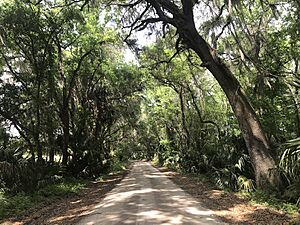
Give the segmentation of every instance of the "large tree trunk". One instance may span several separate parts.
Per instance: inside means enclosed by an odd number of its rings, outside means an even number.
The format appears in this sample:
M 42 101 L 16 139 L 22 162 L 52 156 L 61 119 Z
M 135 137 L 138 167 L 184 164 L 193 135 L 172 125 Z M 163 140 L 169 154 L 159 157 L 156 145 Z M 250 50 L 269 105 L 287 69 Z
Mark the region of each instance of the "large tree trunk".
M 67 166 L 68 160 L 68 151 L 70 135 L 69 118 L 69 114 L 67 106 L 64 106 L 61 112 L 61 115 L 60 115 L 62 123 L 63 133 L 63 138 L 62 155 L 62 166 L 65 167 Z
M 156 18 L 143 21 L 141 26 L 148 22 L 151 23 L 159 21 L 171 24 L 176 28 L 180 38 L 189 48 L 193 49 L 202 61 L 204 66 L 209 70 L 218 82 L 225 93 L 229 101 L 235 115 L 237 119 L 247 146 L 253 167 L 255 171 L 255 175 L 257 186 L 264 189 L 268 184 L 274 187 L 278 186 L 280 183 L 279 175 L 275 172 L 276 164 L 271 152 L 269 142 L 266 137 L 259 120 L 255 112 L 250 103 L 241 89 L 239 81 L 234 76 L 228 68 L 218 57 L 215 52 L 199 34 L 195 27 L 193 9 L 195 1 L 191 0 L 181 0 L 181 5 L 180 7 L 172 1 L 168 0 L 147 0 L 148 4 L 152 5 L 156 12 L 159 18 Z
M 266 183 L 277 188 L 280 184 L 280 180 L 278 175 L 275 170 L 276 168 L 276 164 L 270 149 L 270 145 L 263 130 L 259 120 L 253 108 L 243 92 L 239 82 L 224 63 L 219 59 L 215 52 L 198 33 L 193 22 L 189 22 L 182 26 L 177 27 L 180 34 L 187 42 L 190 48 L 193 49 L 203 62 L 203 64 L 212 74 L 216 79 L 225 93 L 229 101 L 233 111 L 237 119 L 247 146 L 251 160 L 255 173 L 256 182 L 258 187 L 266 187 Z
M 181 87 L 178 93 L 180 101 L 181 116 L 183 131 L 184 129 L 184 136 L 186 143 L 187 146 L 190 147 L 190 135 L 189 131 L 187 127 L 186 121 L 185 106 L 183 90 L 183 88 Z
M 37 150 L 37 154 L 38 158 L 37 161 L 38 163 L 42 163 L 44 160 L 43 161 L 42 151 L 42 147 L 40 139 L 40 135 L 41 131 L 40 132 L 41 127 L 40 108 L 41 101 L 40 103 L 40 92 L 41 86 L 40 75 L 37 76 L 38 81 L 37 88 L 36 105 L 36 121 L 34 138 Z

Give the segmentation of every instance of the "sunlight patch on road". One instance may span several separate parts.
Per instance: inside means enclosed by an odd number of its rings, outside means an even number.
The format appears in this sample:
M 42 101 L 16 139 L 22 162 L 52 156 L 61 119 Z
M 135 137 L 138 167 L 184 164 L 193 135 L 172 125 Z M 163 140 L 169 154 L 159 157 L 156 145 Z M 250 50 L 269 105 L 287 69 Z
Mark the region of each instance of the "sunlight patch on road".
M 147 163 L 142 162 L 135 164 L 131 173 L 100 203 L 93 209 L 98 213 L 93 213 L 88 217 L 76 225 L 84 225 L 96 221 L 96 224 L 106 225 L 115 224 L 134 224 L 169 225 L 185 224 L 196 225 L 209 225 L 222 224 L 214 217 L 213 212 L 200 206 L 198 202 L 179 188 L 166 178 L 164 174 L 160 174 L 157 170 Z
M 150 210 L 148 211 L 144 211 L 137 214 L 137 215 L 140 219 L 138 220 L 143 221 L 147 221 L 152 220 L 150 221 L 156 220 L 154 221 L 159 222 L 162 224 L 166 223 L 169 224 L 182 224 L 182 220 L 183 216 L 181 215 L 175 215 L 168 213 L 156 210 Z
M 157 174 L 153 173 L 149 175 L 145 175 L 145 177 L 150 178 L 163 178 L 161 177 L 167 178 L 167 176 L 159 174 Z
M 213 213 L 213 211 L 209 210 L 200 210 L 195 207 L 188 207 L 184 210 L 187 212 L 194 215 L 207 215 L 205 216 L 209 215 L 212 215 Z

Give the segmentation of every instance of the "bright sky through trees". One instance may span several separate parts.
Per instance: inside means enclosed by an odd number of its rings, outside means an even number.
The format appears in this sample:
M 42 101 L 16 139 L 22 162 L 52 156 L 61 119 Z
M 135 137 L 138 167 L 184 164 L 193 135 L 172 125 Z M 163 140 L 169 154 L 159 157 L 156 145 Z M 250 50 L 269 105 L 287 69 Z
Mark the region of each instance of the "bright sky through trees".
M 10 194 L 38 191 L 42 185 L 55 180 L 57 176 L 96 178 L 101 174 L 106 174 L 121 163 L 136 159 L 153 160 L 160 164 L 185 172 L 207 176 L 220 188 L 238 191 L 253 192 L 261 188 L 271 192 L 273 196 L 281 194 L 279 202 L 299 203 L 300 151 L 300 29 L 300 2 L 295 0 L 284 3 L 276 0 L 262 1 L 240 1 L 202 0 L 198 1 L 146 0 L 141 1 L 55 0 L 62 5 L 53 5 L 54 0 L 4 0 L 10 4 L 0 4 L 0 75 L 2 79 L 11 76 L 11 81 L 0 82 L 0 189 Z

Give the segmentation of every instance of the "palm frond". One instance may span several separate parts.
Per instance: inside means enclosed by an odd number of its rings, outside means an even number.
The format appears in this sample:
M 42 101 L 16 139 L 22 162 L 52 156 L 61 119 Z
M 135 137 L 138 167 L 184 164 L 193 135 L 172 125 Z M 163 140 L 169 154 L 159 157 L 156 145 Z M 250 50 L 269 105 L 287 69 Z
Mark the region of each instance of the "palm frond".
M 288 176 L 294 180 L 296 180 L 299 175 L 300 175 L 300 138 L 296 138 L 296 139 L 289 140 L 289 141 L 282 145 L 283 152 L 282 153 L 280 159 L 279 165 Z
M 255 190 L 254 180 L 246 178 L 245 176 L 239 176 L 237 180 L 239 188 L 239 190 L 245 191 L 247 192 L 251 192 Z

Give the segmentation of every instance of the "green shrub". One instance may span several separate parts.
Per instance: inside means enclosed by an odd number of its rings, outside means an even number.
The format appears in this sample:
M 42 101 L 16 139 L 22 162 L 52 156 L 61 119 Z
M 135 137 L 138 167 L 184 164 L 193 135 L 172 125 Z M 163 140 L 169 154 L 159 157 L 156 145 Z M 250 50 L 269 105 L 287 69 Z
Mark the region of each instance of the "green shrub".
M 253 203 L 257 203 L 262 204 L 269 207 L 279 210 L 281 210 L 289 214 L 294 214 L 298 212 L 298 208 L 296 204 L 291 203 L 280 198 L 278 198 L 278 194 L 276 193 L 268 193 L 261 190 L 256 190 L 256 191 L 248 193 L 244 193 L 244 196 L 248 197 Z
M 110 172 L 115 173 L 113 172 L 118 172 L 126 170 L 127 167 L 129 163 L 128 161 L 122 161 L 116 160 L 118 161 L 113 162 L 110 169 Z
M 37 192 L 38 194 L 38 195 L 46 197 L 53 197 L 66 196 L 76 194 L 78 194 L 81 189 L 87 184 L 81 180 L 79 183 L 74 182 L 68 183 L 53 184 L 45 187 L 41 189 Z
M 4 189 L 0 189 L 0 220 L 7 217 L 11 216 L 15 216 L 23 214 L 28 209 L 41 205 L 46 202 L 51 202 L 58 198 L 62 197 L 75 195 L 79 193 L 86 185 L 88 181 L 82 180 L 77 180 L 74 179 L 70 180 L 66 180 L 60 183 L 48 185 L 38 191 L 31 194 L 27 193 L 21 192 L 15 195 L 5 193 Z
M 17 195 L 13 196 L 6 196 L 4 192 L 3 191 L 0 195 L 0 219 L 2 219 L 9 216 L 16 215 L 17 215 L 30 208 L 34 205 L 33 197 L 25 194 L 23 193 L 18 193 Z

